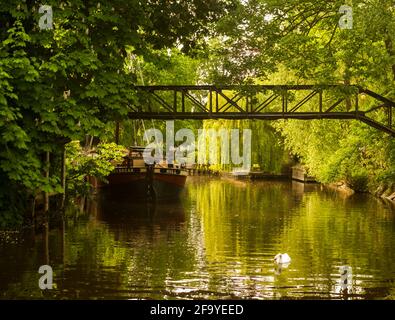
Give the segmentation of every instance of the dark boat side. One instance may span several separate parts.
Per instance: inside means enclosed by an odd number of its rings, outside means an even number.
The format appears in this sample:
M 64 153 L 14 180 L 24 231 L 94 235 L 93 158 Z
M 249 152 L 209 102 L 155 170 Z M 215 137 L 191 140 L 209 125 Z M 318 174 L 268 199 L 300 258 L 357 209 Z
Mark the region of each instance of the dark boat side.
M 132 147 L 124 158 L 123 163 L 116 166 L 115 170 L 107 177 L 109 183 L 103 183 L 94 178 L 90 180 L 93 186 L 111 194 L 116 195 L 120 198 L 133 198 L 141 199 L 152 198 L 158 199 L 178 198 L 184 187 L 187 177 L 187 170 L 184 169 L 177 165 L 169 165 L 165 163 L 157 164 L 152 167 L 145 164 L 143 156 L 145 148 L 137 147 Z
M 181 168 L 172 168 L 154 167 L 153 185 L 155 194 L 158 199 L 173 198 L 178 197 L 184 188 L 186 182 L 187 176 L 187 171 Z

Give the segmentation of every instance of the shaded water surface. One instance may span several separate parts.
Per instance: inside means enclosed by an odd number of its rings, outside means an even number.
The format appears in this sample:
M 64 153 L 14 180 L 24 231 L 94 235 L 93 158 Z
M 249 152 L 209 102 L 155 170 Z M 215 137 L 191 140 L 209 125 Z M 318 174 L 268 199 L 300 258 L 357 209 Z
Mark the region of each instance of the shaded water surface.
M 75 215 L 70 208 L 65 220 L 39 232 L 0 232 L 0 298 L 126 299 L 175 299 L 179 298 L 222 299 L 236 299 L 243 298 L 266 299 L 322 298 L 329 299 L 395 299 L 395 207 L 391 204 L 367 195 L 355 195 L 348 198 L 318 186 L 287 182 L 258 182 L 254 183 L 195 177 L 188 180 L 185 192 L 180 201 L 149 206 L 101 196 L 88 204 L 86 212 Z M 48 292 L 38 289 L 38 267 L 45 264 L 52 266 L 54 273 L 54 288 Z M 345 291 L 340 289 L 340 266 L 352 267 L 352 275 Z M 293 260 L 287 267 L 279 268 L 273 262 L 273 257 L 280 252 L 287 252 Z

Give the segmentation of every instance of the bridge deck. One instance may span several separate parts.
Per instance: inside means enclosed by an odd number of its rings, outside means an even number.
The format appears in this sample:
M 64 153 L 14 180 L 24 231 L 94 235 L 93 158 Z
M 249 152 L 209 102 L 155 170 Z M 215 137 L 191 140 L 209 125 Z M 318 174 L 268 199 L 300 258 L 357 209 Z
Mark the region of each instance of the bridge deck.
M 393 111 L 395 107 L 395 102 L 369 90 L 357 86 L 331 85 L 320 86 L 308 85 L 216 86 L 209 85 L 197 86 L 188 85 L 186 86 L 137 86 L 132 88 L 136 93 L 136 99 L 134 103 L 129 105 L 130 111 L 128 115 L 129 119 L 145 119 L 178 120 L 193 119 L 197 120 L 212 119 L 227 119 L 231 120 L 242 119 L 272 120 L 285 119 L 311 120 L 316 119 L 356 119 L 395 137 L 395 129 L 393 125 Z M 361 105 L 366 103 L 367 96 L 374 103 L 380 104 L 367 110 L 362 110 Z M 382 113 L 386 114 L 387 121 L 382 121 Z M 381 112 L 381 116 L 377 115 Z

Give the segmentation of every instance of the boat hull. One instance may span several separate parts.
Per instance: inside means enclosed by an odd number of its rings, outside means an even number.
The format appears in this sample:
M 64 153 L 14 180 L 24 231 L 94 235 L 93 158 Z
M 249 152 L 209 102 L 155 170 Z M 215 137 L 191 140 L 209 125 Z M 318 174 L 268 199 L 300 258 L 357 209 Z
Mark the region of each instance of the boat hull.
M 120 198 L 128 198 L 141 199 L 150 198 L 150 184 L 146 168 L 136 169 L 128 169 L 116 168 L 118 169 L 107 177 L 108 183 L 103 183 L 94 178 L 90 180 L 94 188 L 100 189 L 107 193 Z M 184 188 L 187 177 L 186 173 L 183 170 L 170 168 L 155 168 L 152 181 L 153 193 L 154 198 L 159 199 L 177 198 Z
M 181 175 L 177 175 L 177 176 L 158 173 L 154 174 L 153 184 L 155 195 L 157 199 L 161 199 L 174 198 L 178 197 L 184 189 L 185 183 L 188 176 Z

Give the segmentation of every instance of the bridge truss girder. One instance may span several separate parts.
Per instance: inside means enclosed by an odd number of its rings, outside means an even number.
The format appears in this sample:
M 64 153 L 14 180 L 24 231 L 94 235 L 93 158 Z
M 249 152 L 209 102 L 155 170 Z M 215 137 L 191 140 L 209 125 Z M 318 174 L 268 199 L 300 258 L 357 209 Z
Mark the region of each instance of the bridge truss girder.
M 356 119 L 395 137 L 395 130 L 393 120 L 393 115 L 395 108 L 395 102 L 369 90 L 356 86 L 334 85 L 319 86 L 309 85 L 270 85 L 226 86 L 200 85 L 202 86 L 136 86 L 132 88 L 136 93 L 136 100 L 129 105 L 129 110 L 128 118 L 133 119 L 147 119 L 178 120 L 194 119 L 198 120 L 211 119 L 248 119 L 267 120 L 290 119 L 308 120 L 317 119 Z M 366 99 L 370 99 L 374 106 L 367 109 Z

